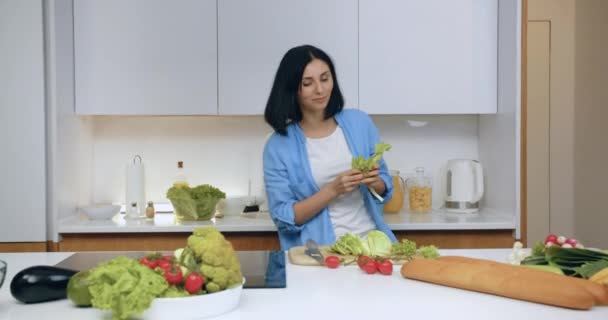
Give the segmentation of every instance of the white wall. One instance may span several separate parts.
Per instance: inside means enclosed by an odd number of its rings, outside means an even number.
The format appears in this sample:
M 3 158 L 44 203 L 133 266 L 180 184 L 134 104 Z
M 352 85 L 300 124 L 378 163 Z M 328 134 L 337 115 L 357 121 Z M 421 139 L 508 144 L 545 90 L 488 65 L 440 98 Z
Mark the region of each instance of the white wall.
M 517 231 L 514 237 L 519 238 L 520 217 L 519 198 L 520 171 L 519 164 L 520 155 L 519 150 L 520 84 L 520 33 L 521 1 L 499 1 L 498 82 L 498 109 L 496 114 L 484 115 L 479 116 L 479 152 L 481 161 L 484 165 L 486 173 L 492 173 L 485 175 L 485 197 L 483 204 L 489 204 L 498 211 L 508 213 L 515 212 Z
M 84 117 L 78 117 L 74 115 L 74 77 L 72 23 L 72 0 L 53 0 L 47 2 L 45 7 L 46 27 L 45 41 L 46 63 L 47 106 L 49 111 L 47 115 L 48 137 L 47 141 L 48 151 L 49 183 L 48 215 L 51 222 L 47 226 L 48 233 L 52 240 L 57 241 L 57 236 L 54 231 L 58 218 L 66 217 L 75 213 L 75 208 L 89 203 L 91 196 L 91 171 L 93 146 L 92 141 L 92 118 Z
M 45 106 L 42 1 L 2 0 L 0 4 L 0 183 L 0 215 L 2 219 L 0 226 L 0 242 L 26 242 L 46 240 L 46 187 Z
M 123 202 L 125 190 L 125 167 L 137 153 L 141 155 L 145 166 L 148 199 L 154 201 L 165 201 L 165 192 L 171 184 L 176 171 L 176 162 L 182 159 L 191 184 L 209 183 L 225 191 L 229 197 L 242 196 L 248 194 L 248 180 L 252 179 L 252 195 L 261 195 L 262 185 L 261 154 L 266 135 L 272 131 L 261 116 L 241 117 L 115 117 L 108 116 L 94 118 L 92 202 Z M 383 140 L 393 145 L 393 149 L 385 154 L 390 167 L 399 170 L 404 174 L 413 172 L 415 166 L 424 166 L 435 179 L 436 186 L 434 196 L 436 205 L 441 204 L 439 170 L 449 158 L 477 158 L 477 116 L 472 115 L 448 116 L 433 115 L 412 117 L 402 116 L 373 116 Z M 421 129 L 407 126 L 407 119 L 429 120 L 429 124 Z

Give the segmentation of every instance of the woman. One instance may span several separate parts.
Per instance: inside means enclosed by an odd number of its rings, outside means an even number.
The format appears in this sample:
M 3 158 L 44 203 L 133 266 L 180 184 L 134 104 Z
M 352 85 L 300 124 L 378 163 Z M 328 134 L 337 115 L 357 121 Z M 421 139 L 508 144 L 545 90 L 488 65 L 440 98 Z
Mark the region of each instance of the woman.
M 284 56 L 279 66 L 265 110 L 265 120 L 276 131 L 266 142 L 263 156 L 264 178 L 269 208 L 273 221 L 277 227 L 282 249 L 286 250 L 294 246 L 302 245 L 310 238 L 323 245 L 332 245 L 339 236 L 347 232 L 364 236 L 370 231 L 376 229 L 383 231 L 395 242 L 395 237 L 382 218 L 382 204 L 372 196 L 368 188 L 372 188 L 387 201 L 392 196 L 393 186 L 385 162 L 381 160 L 378 167 L 364 175 L 359 171 L 351 169 L 351 157 L 361 155 L 368 159 L 375 151 L 375 144 L 380 141 L 377 129 L 368 115 L 355 109 L 343 109 L 344 101 L 338 85 L 333 63 L 325 52 L 312 46 L 306 45 L 290 49 Z

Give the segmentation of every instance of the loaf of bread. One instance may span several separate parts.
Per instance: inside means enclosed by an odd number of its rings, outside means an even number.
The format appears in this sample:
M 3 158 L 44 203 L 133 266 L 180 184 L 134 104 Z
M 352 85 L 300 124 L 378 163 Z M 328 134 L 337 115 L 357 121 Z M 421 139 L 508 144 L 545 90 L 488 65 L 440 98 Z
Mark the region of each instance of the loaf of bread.
M 583 288 L 593 296 L 595 305 L 608 305 L 608 288 L 604 286 L 585 279 L 579 278 L 568 277 L 572 283 L 575 283 Z M 438 259 L 442 261 L 452 261 L 464 263 L 494 265 L 498 268 L 506 267 L 511 270 L 511 266 L 509 265 L 488 260 L 457 256 L 445 256 Z M 536 276 L 545 279 L 548 281 L 552 281 L 557 276 L 562 278 L 563 276 L 543 271 L 533 270 L 538 272 Z
M 400 272 L 403 277 L 468 290 L 492 294 L 511 298 L 563 307 L 584 310 L 592 308 L 595 302 L 594 296 L 584 287 L 576 279 L 546 272 L 484 260 L 475 259 L 471 260 L 443 257 L 437 260 L 425 259 L 416 259 L 403 265 Z

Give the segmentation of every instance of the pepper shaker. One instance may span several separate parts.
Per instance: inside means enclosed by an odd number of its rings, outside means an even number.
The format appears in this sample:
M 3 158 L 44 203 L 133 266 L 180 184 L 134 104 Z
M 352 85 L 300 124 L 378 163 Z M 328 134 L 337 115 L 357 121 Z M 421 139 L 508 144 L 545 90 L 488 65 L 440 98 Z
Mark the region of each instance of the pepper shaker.
M 152 201 L 149 201 L 146 210 L 146 218 L 150 219 L 154 219 L 155 215 L 155 209 Z

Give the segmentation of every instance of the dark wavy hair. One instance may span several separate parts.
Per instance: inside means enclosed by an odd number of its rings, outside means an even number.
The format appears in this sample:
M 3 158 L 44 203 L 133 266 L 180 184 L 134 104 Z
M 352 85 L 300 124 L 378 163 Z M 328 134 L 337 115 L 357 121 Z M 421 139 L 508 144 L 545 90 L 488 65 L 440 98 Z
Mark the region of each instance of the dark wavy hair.
M 303 45 L 289 49 L 280 62 L 266 106 L 264 115 L 267 123 L 278 133 L 282 135 L 287 135 L 287 126 L 293 122 L 299 122 L 302 118 L 302 113 L 298 101 L 298 91 L 300 87 L 305 67 L 314 59 L 319 59 L 325 62 L 328 66 L 332 75 L 333 81 L 333 89 L 325 111 L 325 119 L 332 117 L 343 109 L 344 103 L 344 99 L 339 87 L 335 71 L 334 65 L 329 55 L 320 49 L 310 45 Z

